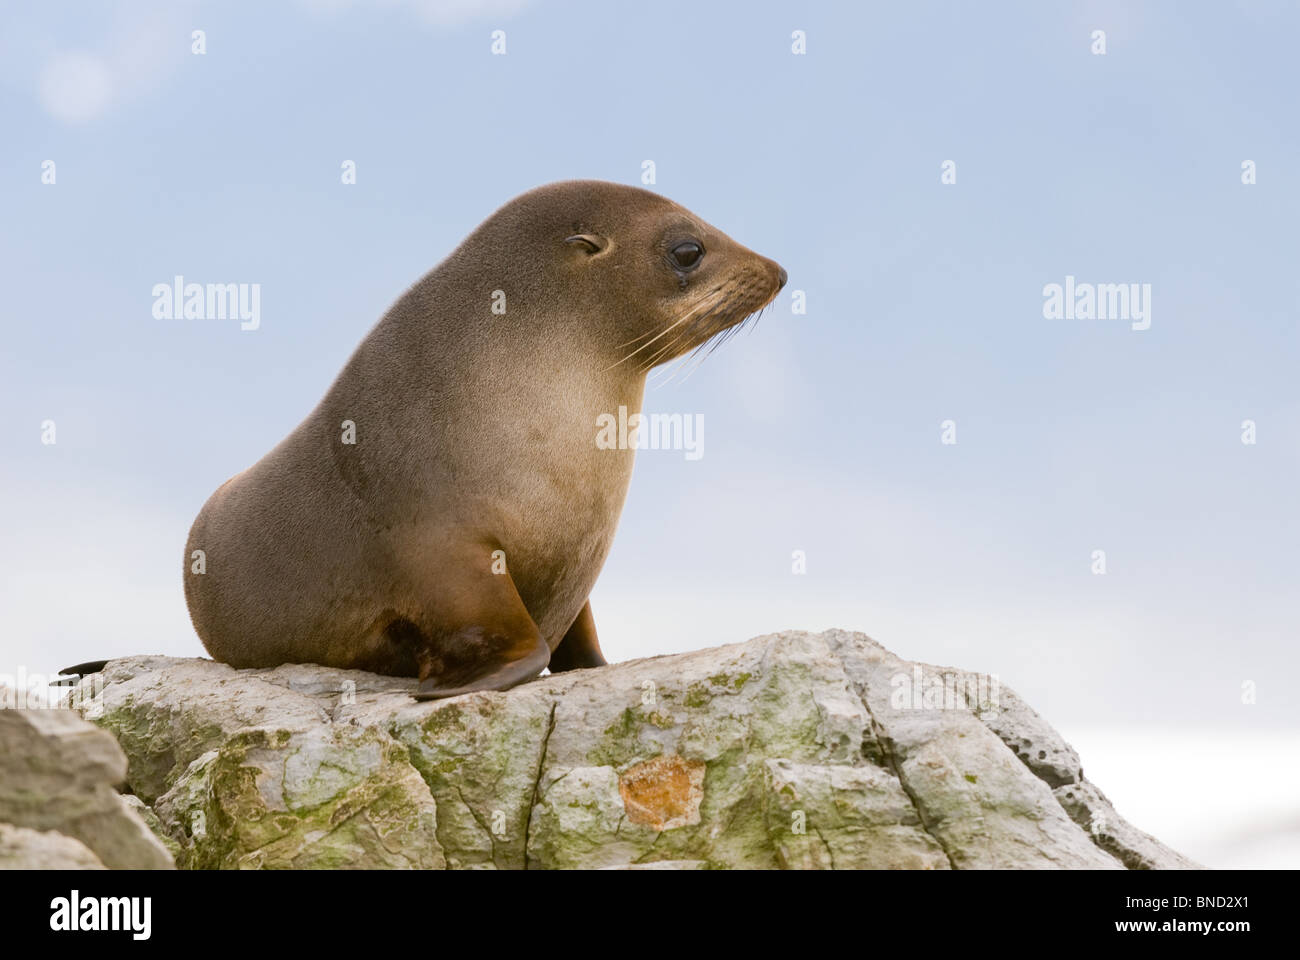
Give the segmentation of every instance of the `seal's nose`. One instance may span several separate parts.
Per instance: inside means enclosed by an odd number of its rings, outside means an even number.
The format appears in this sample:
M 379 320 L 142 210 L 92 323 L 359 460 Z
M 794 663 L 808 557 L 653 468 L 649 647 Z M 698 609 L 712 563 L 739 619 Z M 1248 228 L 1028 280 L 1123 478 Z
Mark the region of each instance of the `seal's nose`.
M 786 284 L 788 277 L 786 270 L 783 268 L 779 268 L 778 283 L 778 291 L 783 288 Z

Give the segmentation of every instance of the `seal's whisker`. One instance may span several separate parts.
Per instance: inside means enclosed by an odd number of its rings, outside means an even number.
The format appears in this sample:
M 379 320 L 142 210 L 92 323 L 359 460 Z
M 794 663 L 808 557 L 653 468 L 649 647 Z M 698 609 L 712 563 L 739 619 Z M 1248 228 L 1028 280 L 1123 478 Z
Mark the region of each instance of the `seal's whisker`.
M 699 323 L 704 324 L 713 316 L 726 308 L 732 300 L 734 296 L 734 291 L 729 293 L 711 307 L 703 316 L 699 318 Z M 667 349 L 658 351 L 650 361 L 642 367 L 642 372 L 652 369 L 659 357 L 665 355 Z M 681 335 L 670 346 L 674 345 L 682 339 Z
M 702 295 L 691 307 L 692 311 L 708 304 L 711 298 L 720 292 L 723 288 L 719 286 Z M 627 346 L 651 336 L 655 334 L 656 330 L 651 330 L 616 346 L 620 347 Z M 666 331 L 677 325 L 677 322 L 667 325 L 661 333 Z
M 683 316 L 654 337 L 618 361 L 606 368 L 611 369 L 625 362 L 669 332 L 688 320 L 700 309 L 708 304 L 709 294 Z
M 654 370 L 655 366 L 660 362 L 660 358 L 668 354 L 672 348 L 676 347 L 684 341 L 688 340 L 690 335 L 689 332 L 683 332 L 666 348 L 656 353 L 656 355 L 644 364 L 642 368 L 642 372 L 649 372 Z M 655 375 L 659 375 L 663 371 L 655 371 Z
M 657 330 L 652 330 L 617 345 L 619 347 L 627 346 L 653 335 Z
M 642 369 L 642 372 L 648 371 L 654 367 L 659 358 L 670 352 L 672 348 L 682 341 L 686 334 L 681 334 L 665 346 L 660 348 L 653 356 L 646 361 Z
M 690 354 L 688 358 L 692 361 L 688 367 L 680 382 L 685 383 L 702 362 L 706 355 L 703 351 L 708 342 L 707 341 Z
M 720 346 L 741 330 L 756 314 L 752 312 L 740 322 L 724 330 L 719 334 L 702 343 L 690 356 L 694 357 L 708 346 L 708 350 L 701 355 L 687 371 L 681 382 L 685 382 L 694 371 Z
M 679 358 L 674 366 L 668 369 L 666 377 L 655 384 L 655 389 L 660 389 L 673 381 L 678 373 L 694 354 L 693 351 L 685 354 Z
M 655 385 L 654 389 L 659 389 L 672 381 L 677 373 L 689 360 L 693 354 L 693 350 L 682 355 L 672 367 L 665 370 L 660 370 L 655 372 L 654 376 L 663 378 Z
M 671 324 L 651 339 L 622 358 L 609 366 L 605 370 L 612 369 L 620 365 L 630 359 L 642 350 L 650 346 L 656 341 L 689 319 L 688 315 Z
M 690 361 L 699 356 L 710 341 L 714 339 L 714 335 L 707 338 L 699 344 L 691 351 L 684 355 L 681 360 L 672 370 L 668 378 L 657 386 L 661 386 L 671 381 L 681 369 L 687 365 Z M 687 375 L 683 377 L 681 382 L 685 382 L 690 373 L 698 363 L 698 362 L 688 370 Z

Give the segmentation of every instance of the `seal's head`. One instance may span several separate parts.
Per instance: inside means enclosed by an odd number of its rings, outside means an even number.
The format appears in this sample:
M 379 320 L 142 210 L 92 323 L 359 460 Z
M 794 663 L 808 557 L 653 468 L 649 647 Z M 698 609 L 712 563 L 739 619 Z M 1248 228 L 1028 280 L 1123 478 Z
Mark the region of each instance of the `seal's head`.
M 593 358 L 638 374 L 703 346 L 738 326 L 770 303 L 786 282 L 786 272 L 777 263 L 748 249 L 686 209 L 651 191 L 602 181 L 565 181 L 534 189 L 506 205 L 484 224 L 477 239 L 517 262 L 525 259 L 535 269 L 532 295 L 548 298 L 550 308 L 567 307 L 570 316 L 584 324 Z M 521 238 L 526 238 L 528 249 L 521 248 Z

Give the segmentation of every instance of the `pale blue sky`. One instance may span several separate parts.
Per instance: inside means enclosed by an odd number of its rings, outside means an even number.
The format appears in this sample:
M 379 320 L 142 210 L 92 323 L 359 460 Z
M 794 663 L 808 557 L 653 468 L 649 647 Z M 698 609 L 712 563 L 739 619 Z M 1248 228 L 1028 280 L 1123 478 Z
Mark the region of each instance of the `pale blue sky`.
M 592 601 L 606 653 L 615 660 L 736 641 L 782 628 L 863 629 L 903 656 L 995 672 L 1059 726 L 1296 730 L 1300 436 L 1296 55 L 1300 10 L 1295 3 L 708 3 L 490 2 L 476 16 L 439 3 L 123 3 L 117 12 L 61 2 L 6 9 L 0 60 L 3 355 L 0 361 L 0 586 L 6 659 L 35 670 L 134 651 L 201 655 L 181 594 L 181 552 L 191 518 L 218 483 L 257 460 L 314 406 L 356 344 L 394 298 L 503 201 L 539 183 L 582 176 L 637 184 L 643 159 L 656 161 L 659 190 L 788 269 L 790 286 L 757 328 L 731 341 L 688 379 L 648 392 L 648 409 L 705 415 L 705 458 L 643 451 L 615 546 Z M 178 274 L 200 282 L 261 283 L 261 330 L 241 333 L 236 322 L 153 319 L 151 287 Z M 1044 320 L 1042 288 L 1069 275 L 1082 281 L 1151 283 L 1152 328 L 1134 333 L 1124 321 Z M 491 56 L 489 33 L 507 30 L 508 55 Z M 807 291 L 808 315 L 790 313 L 789 291 Z M 808 55 L 790 54 L 791 30 L 807 31 Z M 957 446 L 939 444 L 943 419 L 957 421 Z M 357 162 L 358 184 L 339 184 L 341 161 Z M 57 446 L 39 443 L 44 419 L 57 421 Z M 1242 420 L 1258 422 L 1258 444 L 1240 443 Z M 790 574 L 793 549 L 807 551 L 807 575 Z M 1107 551 L 1108 575 L 1089 572 L 1094 549 Z M 189 53 L 194 28 L 206 30 L 207 55 Z M 1108 54 L 1090 53 L 1092 30 L 1106 30 Z M 1258 704 L 1240 704 L 1243 680 L 1258 683 Z M 1258 184 L 1241 184 L 1241 161 L 1256 162 Z M 957 184 L 940 184 L 942 161 L 956 161 Z M 56 161 L 57 185 L 40 183 L 44 160 Z

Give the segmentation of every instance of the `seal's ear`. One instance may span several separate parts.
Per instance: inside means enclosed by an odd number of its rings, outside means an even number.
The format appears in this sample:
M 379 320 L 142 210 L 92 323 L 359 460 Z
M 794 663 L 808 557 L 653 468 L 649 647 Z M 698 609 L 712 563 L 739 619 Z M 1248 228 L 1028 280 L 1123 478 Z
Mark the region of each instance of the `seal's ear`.
M 608 246 L 607 238 L 592 234 L 578 234 L 565 238 L 565 243 L 575 245 L 585 250 L 590 256 L 603 252 Z

